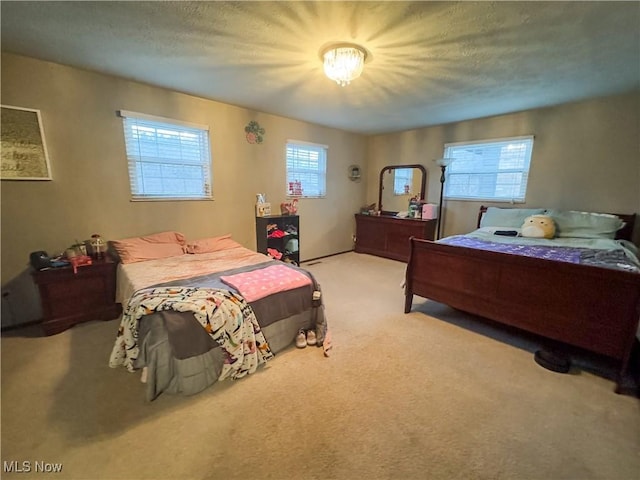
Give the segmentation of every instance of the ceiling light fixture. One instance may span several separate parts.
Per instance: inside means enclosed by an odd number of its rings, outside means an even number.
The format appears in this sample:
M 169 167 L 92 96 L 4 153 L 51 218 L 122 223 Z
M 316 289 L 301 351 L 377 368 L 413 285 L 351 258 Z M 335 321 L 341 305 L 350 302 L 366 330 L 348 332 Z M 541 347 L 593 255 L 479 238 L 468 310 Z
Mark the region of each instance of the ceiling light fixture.
M 362 47 L 358 45 L 350 43 L 340 43 L 331 45 L 321 50 L 320 55 L 324 63 L 324 71 L 327 77 L 335 81 L 341 86 L 345 86 L 361 75 L 367 55 L 367 51 Z

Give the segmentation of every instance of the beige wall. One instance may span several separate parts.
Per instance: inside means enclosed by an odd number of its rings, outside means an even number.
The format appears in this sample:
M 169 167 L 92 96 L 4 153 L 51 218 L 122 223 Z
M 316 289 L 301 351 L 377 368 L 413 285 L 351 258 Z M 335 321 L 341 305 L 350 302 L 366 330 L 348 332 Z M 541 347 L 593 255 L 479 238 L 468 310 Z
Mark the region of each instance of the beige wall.
M 444 143 L 533 134 L 535 139 L 526 205 L 595 211 L 640 212 L 640 92 L 501 116 L 369 137 L 254 111 L 99 74 L 9 54 L 2 54 L 2 103 L 41 110 L 54 181 L 1 181 L 1 230 L 2 290 L 2 325 L 38 319 L 40 312 L 37 296 L 27 270 L 29 252 L 42 249 L 54 253 L 97 232 L 109 240 L 167 230 L 181 230 L 189 239 L 229 233 L 248 248 L 255 248 L 254 202 L 256 192 L 265 193 L 276 209 L 285 198 L 284 144 L 288 138 L 329 145 L 327 198 L 300 200 L 301 250 L 303 261 L 352 249 L 353 215 L 362 205 L 378 202 L 379 171 L 387 164 L 423 164 L 428 171 L 426 200 L 438 203 L 440 171 L 431 160 L 442 156 Z M 115 111 L 124 109 L 211 126 L 215 201 L 165 202 L 131 202 L 121 121 Z M 464 233 L 475 227 L 479 202 L 452 201 L 445 203 L 444 234 Z M 253 119 L 266 129 L 264 144 L 250 146 L 244 138 L 244 126 Z M 361 165 L 363 182 L 354 182 L 348 179 L 348 166 Z
M 248 248 L 255 248 L 254 204 L 256 192 L 265 193 L 276 211 L 285 199 L 285 140 L 294 139 L 328 145 L 327 197 L 323 199 L 301 199 L 299 205 L 302 260 L 314 258 L 352 249 L 353 215 L 364 202 L 366 184 L 348 179 L 348 165 L 359 164 L 365 174 L 366 137 L 295 120 L 266 114 L 108 76 L 14 55 L 2 54 L 2 104 L 40 109 L 53 173 L 53 181 L 1 181 L 2 293 L 10 292 L 3 300 L 3 326 L 6 314 L 22 317 L 21 321 L 38 318 L 37 298 L 33 299 L 27 268 L 29 253 L 36 250 L 58 253 L 77 240 L 83 240 L 98 232 L 109 240 L 175 229 L 192 239 L 228 233 Z M 122 109 L 211 126 L 214 201 L 131 202 L 121 119 L 115 113 Z M 266 130 L 264 144 L 252 145 L 245 140 L 244 126 L 254 119 Z
M 432 160 L 442 157 L 445 143 L 488 139 L 531 134 L 535 135 L 530 174 L 525 206 L 548 207 L 589 211 L 627 213 L 640 212 L 640 92 L 499 116 L 370 137 L 368 144 L 367 198 L 369 204 L 378 200 L 378 174 L 385 165 L 420 163 L 428 170 L 426 200 L 438 204 L 440 191 L 440 170 Z M 459 201 L 444 201 L 443 236 L 467 232 L 475 228 L 479 205 L 509 206 L 496 203 Z M 636 228 L 635 240 L 638 244 L 640 228 Z

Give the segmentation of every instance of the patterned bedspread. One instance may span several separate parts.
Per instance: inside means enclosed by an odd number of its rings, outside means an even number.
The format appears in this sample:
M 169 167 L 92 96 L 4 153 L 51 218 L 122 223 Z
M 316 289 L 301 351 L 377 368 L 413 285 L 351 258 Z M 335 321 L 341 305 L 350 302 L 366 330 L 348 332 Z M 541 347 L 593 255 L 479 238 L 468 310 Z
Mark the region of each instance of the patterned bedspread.
M 455 235 L 438 241 L 445 244 L 492 251 L 497 252 L 521 255 L 551 260 L 582 264 L 640 273 L 640 267 L 622 248 L 608 249 L 599 249 L 549 245 L 520 244 L 516 241 L 508 243 L 487 240 L 467 235 Z
M 200 322 L 207 332 L 224 350 L 226 357 L 219 381 L 229 377 L 236 379 L 254 372 L 260 364 L 264 363 L 274 357 L 260 328 L 252 309 L 241 296 L 225 290 L 187 287 L 160 287 L 144 289 L 136 292 L 125 309 L 115 343 L 108 364 L 113 368 L 123 365 L 130 371 L 134 371 L 134 363 L 139 354 L 138 335 L 138 321 L 141 317 L 158 311 L 171 310 L 193 313 L 195 318 Z
M 126 264 L 118 263 L 118 270 L 116 290 L 116 301 L 124 306 L 135 292 L 141 289 L 183 279 L 187 280 L 190 278 L 218 272 L 223 272 L 240 267 L 257 265 L 272 261 L 267 256 L 245 248 L 238 244 L 237 247 L 201 254 L 186 254 L 179 256 Z

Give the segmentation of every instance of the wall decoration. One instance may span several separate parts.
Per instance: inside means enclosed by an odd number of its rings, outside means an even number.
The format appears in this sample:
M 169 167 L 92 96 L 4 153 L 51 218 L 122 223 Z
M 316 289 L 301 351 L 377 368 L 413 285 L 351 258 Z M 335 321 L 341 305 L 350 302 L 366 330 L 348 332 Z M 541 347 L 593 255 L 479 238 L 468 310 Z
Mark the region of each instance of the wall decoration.
M 1 161 L 0 171 L 2 180 L 52 180 L 51 171 L 45 141 L 41 118 L 39 110 L 2 105 L 0 117 Z
M 263 142 L 263 137 L 266 131 L 255 121 L 250 121 L 245 128 L 246 138 L 248 143 L 253 144 L 259 144 Z
M 361 170 L 359 166 L 357 165 L 350 165 L 348 170 L 349 174 L 349 179 L 353 181 L 357 181 L 360 180 L 361 176 Z

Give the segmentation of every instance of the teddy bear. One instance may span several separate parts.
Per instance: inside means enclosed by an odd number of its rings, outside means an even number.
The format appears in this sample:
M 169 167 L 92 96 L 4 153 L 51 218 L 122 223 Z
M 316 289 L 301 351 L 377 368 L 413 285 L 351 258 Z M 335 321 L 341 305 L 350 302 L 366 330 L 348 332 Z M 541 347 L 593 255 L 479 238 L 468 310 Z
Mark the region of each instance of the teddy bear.
M 548 215 L 535 214 L 525 218 L 524 222 L 521 228 L 521 237 L 545 238 L 549 239 L 554 238 L 556 230 L 554 220 Z
M 290 202 L 285 202 L 281 203 L 281 214 L 284 215 L 296 215 L 297 213 L 297 209 L 298 201 L 297 197 Z

